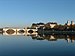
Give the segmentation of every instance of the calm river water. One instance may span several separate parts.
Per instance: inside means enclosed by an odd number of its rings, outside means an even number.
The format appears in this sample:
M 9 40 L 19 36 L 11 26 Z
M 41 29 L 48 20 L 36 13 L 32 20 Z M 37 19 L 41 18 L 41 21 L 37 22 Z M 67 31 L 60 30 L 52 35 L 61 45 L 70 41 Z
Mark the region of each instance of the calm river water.
M 13 36 L 9 35 L 11 36 L 1 35 L 0 36 L 0 56 L 75 56 L 75 44 L 74 39 L 75 41 L 75 36 L 70 36 L 66 35 L 68 36 L 59 35 L 57 36 L 58 35 L 54 36 L 56 35 L 52 36 L 54 35 L 43 36 L 45 37 L 40 36 L 42 37 L 38 36 L 37 37 L 35 36 L 15 36 L 17 35 Z

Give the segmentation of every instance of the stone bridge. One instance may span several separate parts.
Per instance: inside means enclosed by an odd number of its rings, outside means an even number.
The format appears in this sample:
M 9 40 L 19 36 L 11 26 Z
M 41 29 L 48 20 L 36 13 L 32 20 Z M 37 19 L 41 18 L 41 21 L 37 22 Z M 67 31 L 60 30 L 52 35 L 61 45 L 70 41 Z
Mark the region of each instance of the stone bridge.
M 36 35 L 38 30 L 35 28 L 22 28 L 24 29 L 16 28 L 3 28 L 3 35 Z

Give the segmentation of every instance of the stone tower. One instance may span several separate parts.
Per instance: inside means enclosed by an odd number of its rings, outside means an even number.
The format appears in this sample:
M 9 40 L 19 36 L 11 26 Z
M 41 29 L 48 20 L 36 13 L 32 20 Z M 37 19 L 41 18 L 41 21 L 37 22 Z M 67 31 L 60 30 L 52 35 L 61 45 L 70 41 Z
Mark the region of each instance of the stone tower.
M 74 25 L 74 21 L 71 21 L 71 25 Z
M 68 19 L 67 24 L 69 27 L 70 25 L 70 21 Z

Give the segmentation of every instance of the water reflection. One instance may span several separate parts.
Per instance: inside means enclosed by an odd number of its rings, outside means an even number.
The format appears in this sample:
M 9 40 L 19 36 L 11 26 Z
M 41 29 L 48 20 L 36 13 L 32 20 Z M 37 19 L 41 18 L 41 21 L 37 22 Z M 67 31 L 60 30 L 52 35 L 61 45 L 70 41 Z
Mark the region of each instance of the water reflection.
M 39 35 L 35 36 L 31 36 L 33 40 L 34 39 L 39 40 L 44 40 L 53 41 L 57 41 L 59 39 L 63 39 L 67 41 L 69 44 L 69 42 L 73 43 L 75 39 L 75 35 Z
M 34 40 L 41 40 L 54 41 L 58 41 L 58 39 L 63 39 L 67 41 L 69 44 L 70 42 L 73 43 L 75 39 L 75 35 L 56 35 L 52 34 L 54 35 L 50 35 L 38 34 L 39 33 L 35 34 L 30 34 L 22 33 L 24 34 L 15 33 L 17 34 L 12 34 L 14 35 L 18 36 L 16 35 L 28 36 L 32 36 L 30 37 Z M 9 35 L 11 34 L 0 33 L 2 35 Z
M 75 55 L 74 51 L 75 52 L 74 48 L 75 50 L 75 45 L 72 45 L 73 42 L 74 44 L 75 36 L 75 35 L 52 35 L 38 34 L 39 33 L 35 34 L 30 34 L 30 35 L 25 33 L 21 34 L 16 33 L 11 35 L 12 34 L 9 34 L 1 33 L 2 36 L 0 38 L 0 53 L 1 51 L 0 55 L 3 56 L 3 55 L 8 56 L 66 56 L 64 55 L 69 56 L 70 55 L 71 56 Z M 65 42 L 64 42 L 60 40 L 65 40 Z M 69 45 L 66 43 L 71 43 Z M 34 41 L 35 40 L 37 41 Z M 42 41 L 39 41 L 40 40 Z M 46 41 L 43 41 L 44 40 Z

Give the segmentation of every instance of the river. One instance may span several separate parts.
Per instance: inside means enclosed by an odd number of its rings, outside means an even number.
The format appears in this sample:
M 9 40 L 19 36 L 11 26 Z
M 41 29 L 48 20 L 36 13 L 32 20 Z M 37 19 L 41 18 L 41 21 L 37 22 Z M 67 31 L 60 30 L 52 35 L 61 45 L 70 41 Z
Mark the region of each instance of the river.
M 0 56 L 75 56 L 75 44 L 74 39 L 75 41 L 75 36 L 73 36 L 71 35 L 72 36 L 66 35 L 54 35 L 40 36 L 28 36 L 18 35 L 20 36 L 14 35 L 15 36 L 9 35 L 0 35 Z

